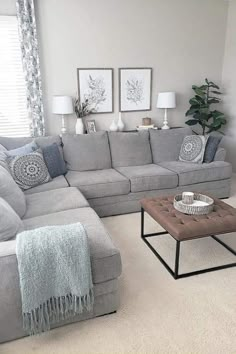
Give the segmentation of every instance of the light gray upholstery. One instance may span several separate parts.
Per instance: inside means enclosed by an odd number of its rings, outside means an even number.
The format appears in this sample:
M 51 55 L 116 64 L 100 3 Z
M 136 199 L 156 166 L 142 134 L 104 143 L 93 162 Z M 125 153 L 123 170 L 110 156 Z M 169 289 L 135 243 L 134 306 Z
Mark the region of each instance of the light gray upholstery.
M 222 161 L 216 161 L 209 163 L 205 163 L 201 164 L 177 161 L 170 161 L 166 162 L 162 162 L 158 165 L 177 173 L 179 177 L 179 186 L 187 185 L 204 182 L 228 179 L 232 176 L 232 167 L 229 163 Z
M 153 158 L 153 162 L 157 164 L 162 161 L 174 161 L 178 160 L 181 146 L 183 141 L 184 137 L 193 133 L 190 127 L 186 127 L 184 128 L 173 129 L 165 130 L 157 130 L 151 129 L 149 130 L 150 134 L 150 140 Z
M 97 170 L 107 169 L 111 168 L 111 160 L 107 132 L 96 132 L 98 133 L 79 135 L 63 135 L 62 139 L 63 141 L 63 151 L 68 170 L 80 171 Z
M 37 193 L 41 192 L 48 191 L 55 189 L 65 188 L 69 186 L 68 182 L 67 181 L 64 176 L 59 176 L 53 179 L 49 182 L 29 189 L 24 192 L 26 194 L 30 194 Z
M 25 196 L 21 189 L 19 187 L 15 182 L 10 174 L 4 167 L 0 166 L 0 197 L 1 197 L 7 201 L 8 203 L 13 209 L 20 217 L 23 217 L 26 211 L 26 203 Z
M 196 192 L 208 193 L 214 197 L 221 198 L 226 198 L 230 196 L 230 179 L 226 179 L 224 180 L 214 181 L 201 183 L 185 186 L 180 186 L 176 188 L 172 188 L 159 190 L 154 190 L 131 193 L 124 195 L 114 196 L 101 198 L 97 198 L 89 199 L 89 204 L 98 214 L 101 217 L 131 213 L 140 211 L 140 200 L 143 198 L 149 198 L 161 196 L 172 195 L 179 193 L 181 193 L 186 190 Z
M 1 243 L 0 254 L 0 267 L 1 271 L 0 292 L 0 343 L 22 337 L 26 335 L 22 327 L 22 316 L 21 297 L 19 283 L 19 278 L 16 255 L 15 253 L 16 241 L 9 241 Z M 116 278 L 108 281 L 102 282 L 94 285 L 94 292 L 95 298 L 93 311 L 89 312 L 85 312 L 82 314 L 61 322 L 53 326 L 54 327 L 62 326 L 65 324 L 83 320 L 115 311 L 119 308 L 119 301 L 118 282 Z
M 32 218 L 33 217 L 55 213 L 61 211 L 79 208 L 82 207 L 88 207 L 89 205 L 87 201 L 78 189 L 74 187 L 68 187 L 66 188 L 56 189 L 54 190 L 31 194 L 32 195 L 26 195 L 26 201 L 27 209 L 25 214 L 24 219 Z
M 118 171 L 125 176 L 130 179 L 131 185 L 131 192 L 136 192 L 148 190 L 162 189 L 171 188 L 177 187 L 178 183 L 178 178 L 177 174 L 173 172 L 154 164 L 147 165 L 139 166 L 117 167 Z
M 34 218 L 23 220 L 25 229 L 28 230 L 43 226 L 70 224 L 77 222 L 81 222 L 85 227 L 89 240 L 92 264 L 93 282 L 96 283 L 107 281 L 115 278 L 119 276 L 121 272 L 121 263 L 120 254 L 116 247 L 113 244 L 104 226 L 93 209 L 84 207 L 86 208 L 81 208 L 64 211 L 48 215 L 39 216 Z
M 214 161 L 225 161 L 226 157 L 226 150 L 224 148 L 220 147 L 219 147 L 216 152 L 214 159 Z
M 0 242 L 9 240 L 12 238 L 14 238 L 18 231 L 22 231 L 23 229 L 23 225 L 22 221 L 19 216 L 3 198 L 0 198 Z
M 33 141 L 34 140 L 40 148 L 56 143 L 59 147 L 61 154 L 62 152 L 62 143 L 61 138 L 58 134 L 54 136 L 49 136 L 33 138 L 34 137 L 18 137 L 14 138 L 8 137 L 4 137 L 0 136 L 0 144 L 2 145 L 8 150 L 16 149 L 25 145 Z
M 66 178 L 70 186 L 78 187 L 80 191 L 84 194 L 86 198 L 96 198 L 115 195 L 126 194 L 130 193 L 130 183 L 128 179 L 114 169 L 106 169 L 108 170 L 86 171 L 82 172 L 70 171 L 66 174 Z
M 113 167 L 136 166 L 146 165 L 152 163 L 152 157 L 150 145 L 149 140 L 149 131 L 141 131 L 136 133 L 132 133 L 110 132 L 109 134 L 110 150 L 111 148 L 112 165 Z

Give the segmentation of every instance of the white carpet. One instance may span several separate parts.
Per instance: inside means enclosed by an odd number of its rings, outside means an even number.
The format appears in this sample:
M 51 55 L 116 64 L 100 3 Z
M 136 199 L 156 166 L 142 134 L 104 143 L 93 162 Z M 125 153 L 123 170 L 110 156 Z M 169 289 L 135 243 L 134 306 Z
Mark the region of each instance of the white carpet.
M 18 354 L 37 353 L 43 354 L 110 353 L 170 353 L 193 354 L 218 353 L 231 354 L 236 353 L 236 268 L 209 273 L 184 279 L 174 280 L 140 238 L 140 214 L 131 214 L 121 216 L 104 218 L 103 221 L 121 252 L 123 265 L 123 272 L 120 280 L 121 298 L 121 306 L 117 314 L 102 317 L 74 324 L 59 328 L 38 337 L 28 337 L 0 346 L 0 353 Z M 236 259 L 221 246 L 211 239 L 205 239 L 186 242 L 181 249 L 181 264 L 180 271 L 184 271 L 233 261 Z M 173 263 L 175 242 L 168 236 L 163 236 L 153 241 L 160 252 L 168 261 Z M 234 178 L 231 198 L 225 201 L 230 204 L 236 206 L 236 179 Z M 236 249 L 236 234 L 231 234 L 224 238 L 227 243 Z M 151 219 L 147 219 L 147 232 L 153 232 L 158 228 Z

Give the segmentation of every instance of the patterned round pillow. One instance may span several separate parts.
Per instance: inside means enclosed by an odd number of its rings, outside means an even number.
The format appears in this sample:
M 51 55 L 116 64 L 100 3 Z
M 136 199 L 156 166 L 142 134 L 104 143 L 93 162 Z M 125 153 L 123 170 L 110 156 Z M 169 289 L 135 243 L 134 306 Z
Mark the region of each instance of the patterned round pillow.
M 43 158 L 42 150 L 38 149 L 37 151 L 27 154 L 28 155 L 9 157 L 7 160 L 10 171 L 14 180 L 22 189 L 26 190 L 33 187 L 50 181 L 51 179 L 46 165 Z
M 206 140 L 204 136 L 196 135 L 191 135 L 185 137 L 182 144 L 179 157 L 179 160 L 185 162 L 202 163 L 204 155 L 206 143 Z

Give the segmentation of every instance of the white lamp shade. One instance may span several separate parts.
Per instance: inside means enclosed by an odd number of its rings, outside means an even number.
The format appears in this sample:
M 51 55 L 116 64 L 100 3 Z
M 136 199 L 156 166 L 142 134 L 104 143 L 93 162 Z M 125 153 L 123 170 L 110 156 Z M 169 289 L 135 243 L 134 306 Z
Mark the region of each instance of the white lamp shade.
M 175 108 L 176 106 L 176 97 L 175 92 L 162 92 L 158 94 L 157 104 L 157 108 L 165 108 L 163 109 L 170 108 Z
M 52 110 L 54 114 L 63 114 L 61 115 L 71 114 L 74 112 L 73 105 L 72 97 L 68 96 L 54 96 L 53 99 L 53 106 Z

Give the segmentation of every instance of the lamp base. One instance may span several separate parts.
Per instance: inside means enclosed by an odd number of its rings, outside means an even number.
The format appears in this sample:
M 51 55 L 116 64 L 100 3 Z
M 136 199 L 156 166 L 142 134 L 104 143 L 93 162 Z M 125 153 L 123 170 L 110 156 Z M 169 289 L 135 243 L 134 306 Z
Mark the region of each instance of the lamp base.
M 163 123 L 163 127 L 162 125 L 161 129 L 166 130 L 166 129 L 170 129 L 170 128 L 167 123 Z
M 167 129 L 171 129 L 170 128 L 168 125 L 167 113 L 167 109 L 165 109 L 164 119 L 163 122 L 163 126 L 160 128 L 165 130 Z

